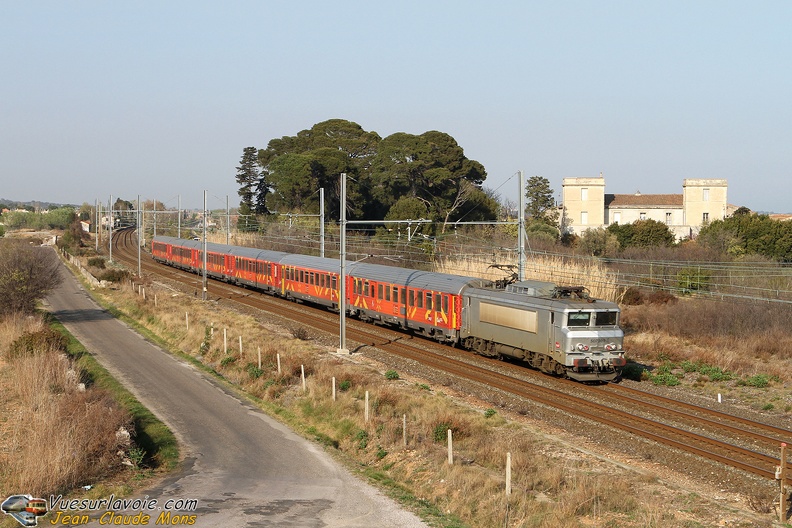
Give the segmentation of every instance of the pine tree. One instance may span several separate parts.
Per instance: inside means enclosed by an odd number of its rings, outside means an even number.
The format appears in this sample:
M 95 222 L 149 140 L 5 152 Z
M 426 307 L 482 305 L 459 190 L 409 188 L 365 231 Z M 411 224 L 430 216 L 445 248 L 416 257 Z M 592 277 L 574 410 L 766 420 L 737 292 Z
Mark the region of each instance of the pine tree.
M 238 192 L 240 199 L 240 210 L 252 211 L 254 208 L 254 196 L 256 193 L 256 188 L 259 178 L 259 173 L 258 150 L 253 146 L 244 148 L 240 164 L 237 168 L 236 181 L 240 186 Z

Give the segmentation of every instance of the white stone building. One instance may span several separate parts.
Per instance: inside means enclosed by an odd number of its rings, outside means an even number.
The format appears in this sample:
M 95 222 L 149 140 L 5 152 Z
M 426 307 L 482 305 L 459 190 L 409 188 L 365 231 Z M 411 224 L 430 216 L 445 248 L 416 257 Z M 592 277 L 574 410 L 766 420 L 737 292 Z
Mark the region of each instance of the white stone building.
M 683 194 L 609 194 L 605 192 L 605 179 L 601 176 L 594 178 L 563 178 L 561 228 L 564 233 L 582 234 L 586 229 L 604 227 L 615 223 L 624 224 L 650 219 L 666 224 L 678 239 L 695 236 L 703 225 L 717 219 L 722 219 L 734 212 L 736 208 L 727 204 L 727 179 L 683 179 Z

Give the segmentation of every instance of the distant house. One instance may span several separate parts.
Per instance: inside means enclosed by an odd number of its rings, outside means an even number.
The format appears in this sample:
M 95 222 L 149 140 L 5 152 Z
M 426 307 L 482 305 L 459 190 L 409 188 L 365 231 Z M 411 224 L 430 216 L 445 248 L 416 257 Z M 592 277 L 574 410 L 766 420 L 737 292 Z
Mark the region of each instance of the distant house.
M 82 230 L 85 232 L 90 233 L 91 231 L 91 221 L 81 220 L 80 222 Z
M 639 192 L 632 194 L 605 194 L 605 179 L 601 176 L 596 178 L 563 178 L 561 228 L 564 233 L 582 234 L 586 229 L 605 227 L 612 224 L 625 224 L 649 219 L 666 224 L 678 239 L 695 236 L 702 226 L 717 219 L 723 219 L 738 208 L 727 203 L 727 179 L 684 179 L 682 194 L 643 194 Z

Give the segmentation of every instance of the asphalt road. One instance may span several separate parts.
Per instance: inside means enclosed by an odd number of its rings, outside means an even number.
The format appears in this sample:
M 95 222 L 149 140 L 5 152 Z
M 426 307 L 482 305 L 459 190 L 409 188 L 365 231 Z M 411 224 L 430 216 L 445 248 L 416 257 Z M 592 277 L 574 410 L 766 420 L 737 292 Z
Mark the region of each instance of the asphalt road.
M 232 394 L 202 372 L 164 352 L 112 317 L 93 301 L 63 265 L 64 283 L 46 299 L 48 308 L 91 353 L 145 405 L 173 430 L 179 439 L 184 459 L 179 470 L 155 487 L 138 495 L 157 499 L 160 507 L 169 499 L 198 499 L 195 511 L 174 511 L 173 514 L 194 514 L 194 527 L 418 527 L 427 525 L 376 490 L 349 473 L 322 450 Z M 160 511 L 156 510 L 147 524 L 154 526 Z M 99 525 L 99 518 L 92 514 L 90 526 Z M 137 509 L 122 513 L 135 515 Z

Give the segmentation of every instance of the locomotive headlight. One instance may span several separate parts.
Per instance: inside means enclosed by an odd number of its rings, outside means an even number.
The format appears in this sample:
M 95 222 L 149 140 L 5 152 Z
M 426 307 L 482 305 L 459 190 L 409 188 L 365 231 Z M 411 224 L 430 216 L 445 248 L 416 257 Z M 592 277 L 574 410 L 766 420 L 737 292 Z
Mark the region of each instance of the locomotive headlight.
M 589 346 L 581 343 L 577 344 L 577 350 L 582 351 L 584 352 L 589 350 Z
M 604 349 L 607 351 L 613 351 L 617 349 L 617 345 L 612 343 L 610 344 L 605 345 Z

